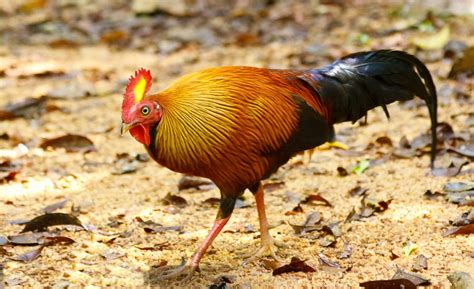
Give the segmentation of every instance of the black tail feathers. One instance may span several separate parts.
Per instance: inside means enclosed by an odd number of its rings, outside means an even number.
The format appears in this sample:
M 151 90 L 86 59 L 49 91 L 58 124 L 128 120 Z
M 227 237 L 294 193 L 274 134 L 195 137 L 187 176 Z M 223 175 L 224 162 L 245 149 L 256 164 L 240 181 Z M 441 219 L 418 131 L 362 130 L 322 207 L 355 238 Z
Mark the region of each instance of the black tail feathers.
M 348 121 L 354 122 L 363 116 L 374 107 L 381 106 L 389 118 L 386 105 L 395 101 L 412 99 L 415 95 L 423 99 L 426 103 L 430 114 L 432 139 L 431 152 L 431 168 L 434 168 L 434 164 L 436 153 L 437 100 L 436 90 L 430 73 L 424 64 L 414 56 L 401 51 L 382 50 L 370 52 L 361 52 L 349 55 L 323 68 L 310 71 L 312 80 L 317 82 L 317 87 L 314 87 L 325 104 L 329 108 L 330 118 L 333 123 Z

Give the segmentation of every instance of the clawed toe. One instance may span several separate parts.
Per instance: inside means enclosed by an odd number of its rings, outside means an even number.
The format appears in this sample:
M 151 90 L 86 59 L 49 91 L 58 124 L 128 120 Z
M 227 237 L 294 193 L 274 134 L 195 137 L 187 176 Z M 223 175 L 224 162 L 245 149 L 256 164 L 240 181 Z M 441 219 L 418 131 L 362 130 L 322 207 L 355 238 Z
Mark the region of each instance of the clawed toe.
M 197 269 L 197 266 L 192 265 L 190 262 L 186 262 L 183 258 L 181 264 L 176 267 L 170 267 L 164 268 L 160 271 L 156 277 L 156 280 L 161 282 L 165 281 L 178 280 L 182 283 L 186 283 L 190 281 L 194 273 Z
M 243 257 L 247 259 L 242 262 L 242 266 L 245 266 L 250 263 L 253 262 L 258 259 L 265 256 L 269 256 L 279 262 L 280 262 L 284 261 L 276 255 L 276 247 L 284 248 L 288 247 L 287 245 L 281 242 L 275 241 L 272 238 L 271 241 L 268 241 L 262 244 L 260 248 L 253 252 Z

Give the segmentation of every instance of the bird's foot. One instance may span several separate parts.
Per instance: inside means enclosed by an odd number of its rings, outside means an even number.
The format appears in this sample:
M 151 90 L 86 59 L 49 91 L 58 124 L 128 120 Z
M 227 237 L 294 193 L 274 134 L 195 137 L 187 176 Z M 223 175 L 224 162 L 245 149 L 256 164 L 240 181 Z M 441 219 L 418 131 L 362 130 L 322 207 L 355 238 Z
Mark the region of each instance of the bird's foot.
M 181 264 L 176 267 L 170 267 L 168 266 L 159 271 L 155 279 L 160 282 L 166 281 L 179 280 L 181 284 L 185 284 L 189 282 L 193 276 L 194 272 L 198 270 L 198 265 L 192 263 L 192 259 L 186 262 L 183 257 Z
M 275 247 L 281 248 L 285 248 L 289 247 L 284 243 L 279 241 L 274 240 L 272 237 L 268 237 L 263 240 L 261 245 L 258 249 L 251 253 L 243 257 L 247 259 L 243 261 L 242 266 L 245 266 L 250 263 L 260 258 L 265 256 L 269 256 L 279 262 L 280 262 L 284 261 L 276 255 L 276 252 L 277 248 Z

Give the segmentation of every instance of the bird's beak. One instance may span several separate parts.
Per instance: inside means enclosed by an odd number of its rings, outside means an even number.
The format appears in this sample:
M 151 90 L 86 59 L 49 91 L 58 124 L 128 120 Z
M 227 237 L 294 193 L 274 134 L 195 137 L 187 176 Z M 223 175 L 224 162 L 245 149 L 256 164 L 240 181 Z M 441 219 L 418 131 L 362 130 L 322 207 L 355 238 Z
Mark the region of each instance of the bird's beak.
M 122 123 L 121 132 L 121 136 L 122 136 L 132 128 L 137 125 L 137 123 L 133 123 L 133 122 L 131 123 Z

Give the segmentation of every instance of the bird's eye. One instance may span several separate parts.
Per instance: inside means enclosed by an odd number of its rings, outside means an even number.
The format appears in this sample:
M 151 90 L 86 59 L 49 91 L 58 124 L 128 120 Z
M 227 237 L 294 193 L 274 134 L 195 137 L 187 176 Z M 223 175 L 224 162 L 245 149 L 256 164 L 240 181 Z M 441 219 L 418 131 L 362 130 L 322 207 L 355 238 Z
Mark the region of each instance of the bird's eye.
M 150 112 L 150 108 L 147 106 L 143 106 L 141 109 L 141 113 L 143 116 L 147 116 Z

